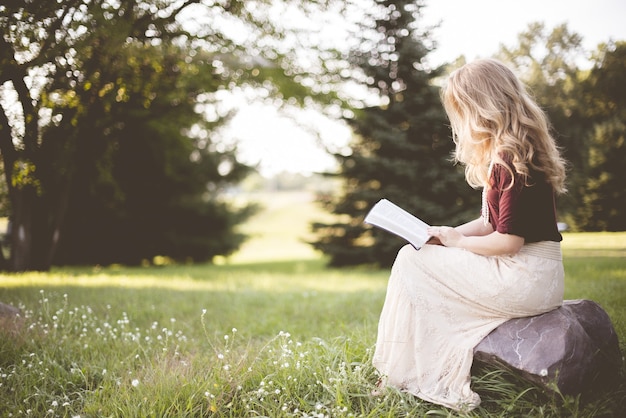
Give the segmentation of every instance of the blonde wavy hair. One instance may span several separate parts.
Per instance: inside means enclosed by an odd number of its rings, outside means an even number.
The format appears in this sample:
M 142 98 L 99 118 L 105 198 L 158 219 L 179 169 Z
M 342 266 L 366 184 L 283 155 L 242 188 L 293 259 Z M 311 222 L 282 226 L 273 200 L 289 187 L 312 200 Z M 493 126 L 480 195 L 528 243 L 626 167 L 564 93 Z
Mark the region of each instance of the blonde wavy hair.
M 514 170 L 525 178 L 525 184 L 529 185 L 530 171 L 542 173 L 547 181 L 557 193 L 565 193 L 565 165 L 555 141 L 549 132 L 549 126 L 545 114 L 528 93 L 526 88 L 510 69 L 501 62 L 494 59 L 482 59 L 467 64 L 452 73 L 441 91 L 442 102 L 450 121 L 455 144 L 454 159 L 465 165 L 465 176 L 468 184 L 476 188 L 486 186 L 488 179 L 488 170 L 491 163 L 500 164 L 508 170 L 513 178 L 513 169 L 504 161 L 505 157 L 513 166 Z

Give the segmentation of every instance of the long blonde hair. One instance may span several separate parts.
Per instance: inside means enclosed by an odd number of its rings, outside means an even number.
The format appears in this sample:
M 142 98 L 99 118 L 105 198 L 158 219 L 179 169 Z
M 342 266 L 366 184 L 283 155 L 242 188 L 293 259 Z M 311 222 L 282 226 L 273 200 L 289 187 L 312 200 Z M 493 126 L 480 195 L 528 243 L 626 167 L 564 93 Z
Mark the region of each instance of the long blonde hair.
M 565 163 L 553 138 L 550 134 L 547 118 L 542 110 L 529 95 L 525 87 L 509 68 L 496 59 L 482 59 L 467 64 L 453 72 L 449 77 L 441 92 L 442 100 L 451 124 L 454 141 L 456 145 L 454 156 L 455 160 L 465 165 L 465 178 L 472 187 L 482 187 L 487 184 L 489 164 L 500 164 L 513 174 L 512 169 L 502 158 L 506 158 L 513 166 L 515 171 L 523 176 L 528 185 L 530 171 L 543 173 L 545 179 L 557 193 L 565 193 Z

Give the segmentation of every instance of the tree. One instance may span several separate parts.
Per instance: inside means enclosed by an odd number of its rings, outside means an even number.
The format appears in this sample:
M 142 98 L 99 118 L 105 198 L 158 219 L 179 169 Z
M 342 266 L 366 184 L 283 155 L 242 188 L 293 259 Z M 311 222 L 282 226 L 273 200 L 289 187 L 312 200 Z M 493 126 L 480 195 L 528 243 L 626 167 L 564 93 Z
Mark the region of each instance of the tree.
M 559 216 L 575 228 L 576 220 L 575 213 L 584 193 L 585 172 L 588 158 L 584 134 L 591 128 L 587 115 L 588 111 L 581 86 L 586 76 L 578 67 L 578 62 L 586 56 L 582 46 L 582 37 L 570 31 L 566 24 L 558 25 L 550 30 L 542 23 L 530 23 L 528 29 L 518 35 L 518 45 L 510 48 L 503 45 L 497 57 L 510 63 L 517 71 L 547 114 L 551 124 L 553 133 L 568 163 L 568 194 L 559 197 Z
M 362 221 L 368 210 L 381 198 L 385 197 L 432 224 L 452 224 L 467 220 L 477 211 L 479 197 L 464 182 L 462 171 L 450 165 L 453 145 L 435 81 L 441 74 L 442 69 L 429 69 L 425 58 L 430 51 L 428 33 L 418 29 L 421 5 L 413 1 L 377 1 L 371 15 L 363 22 L 361 47 L 351 52 L 350 60 L 355 80 L 365 83 L 377 96 L 380 102 L 355 110 L 354 118 L 347 120 L 356 134 L 347 155 L 335 154 L 340 163 L 339 176 L 344 180 L 345 189 L 339 199 L 327 201 L 328 210 L 339 216 L 339 221 L 332 224 L 316 223 L 312 226 L 320 238 L 312 245 L 330 256 L 330 264 L 337 266 L 365 263 L 391 264 L 402 241 L 390 234 L 365 226 Z
M 8 260 L 0 259 L 4 268 L 17 271 L 48 268 L 54 260 L 75 260 L 87 240 L 95 241 L 108 236 L 110 242 L 123 242 L 112 231 L 130 232 L 119 225 L 134 225 L 133 233 L 147 233 L 138 223 L 168 222 L 151 226 L 164 229 L 160 240 L 150 241 L 148 234 L 141 242 L 155 246 L 138 249 L 131 259 L 161 251 L 177 257 L 210 258 L 213 254 L 233 251 L 240 239 L 233 227 L 250 212 L 225 205 L 219 194 L 229 182 L 238 180 L 244 170 L 234 157 L 234 149 L 219 150 L 211 129 L 226 115 L 219 114 L 209 123 L 203 111 L 219 89 L 234 89 L 243 84 L 261 85 L 267 97 L 317 96 L 297 80 L 306 71 L 289 64 L 290 48 L 278 48 L 276 39 L 282 36 L 268 20 L 274 2 L 259 2 L 252 6 L 240 0 L 216 4 L 199 0 L 121 0 L 62 0 L 51 2 L 12 0 L 0 4 L 0 105 L 0 145 L 9 200 L 8 210 L 11 222 L 11 253 Z M 244 42 L 234 42 L 232 27 L 249 34 Z M 89 257 L 104 250 L 95 243 Z M 146 216 L 157 210 L 147 205 L 159 205 L 159 216 Z M 156 178 L 168 187 L 154 188 Z M 87 234 L 80 226 L 88 224 L 92 227 Z M 126 222 L 109 228 L 122 218 Z
M 623 112 L 625 91 L 624 70 L 624 43 L 601 45 L 599 51 L 593 56 L 582 49 L 582 39 L 580 35 L 570 32 L 565 23 L 549 30 L 541 23 L 529 24 L 528 30 L 518 36 L 519 45 L 513 48 L 502 47 L 498 57 L 511 63 L 530 87 L 539 102 L 546 111 L 552 124 L 554 134 L 569 164 L 568 177 L 568 193 L 559 199 L 560 218 L 565 220 L 573 230 L 621 230 L 625 228 L 623 208 L 626 194 L 622 182 L 624 175 L 624 121 L 626 116 Z M 578 65 L 582 58 L 589 58 L 593 64 L 592 70 L 581 70 Z
M 585 137 L 588 147 L 584 187 L 584 194 L 576 212 L 578 223 L 581 229 L 593 231 L 626 231 L 626 188 L 623 183 L 626 176 L 626 110 L 626 42 L 619 42 L 615 44 L 603 46 L 597 60 L 583 86 L 586 98 L 585 102 L 592 125 Z
M 54 261 L 61 264 L 100 264 L 117 263 L 134 264 L 162 255 L 179 260 L 206 261 L 219 254 L 228 254 L 237 248 L 244 237 L 233 230 L 250 213 L 251 207 L 237 209 L 218 198 L 220 189 L 240 180 L 250 169 L 238 163 L 233 149 L 215 153 L 207 136 L 212 127 L 195 112 L 197 93 L 220 83 L 211 72 L 202 71 L 198 61 L 185 63 L 189 51 L 173 46 L 128 45 L 127 49 L 117 60 L 119 68 L 114 71 L 124 80 L 133 81 L 115 90 L 124 90 L 125 100 L 111 103 L 108 113 L 100 106 L 90 106 L 77 120 L 73 130 L 92 132 L 75 149 L 77 155 L 66 218 Z M 56 143 L 56 139 L 65 135 L 64 129 L 47 129 L 44 138 L 47 143 Z M 154 97 L 148 108 L 141 104 L 147 99 L 142 91 L 149 91 Z M 93 132 L 92 126 L 100 126 L 100 130 Z M 192 129 L 199 137 L 194 139 Z
M 1 7 L 2 38 L 1 81 L 11 86 L 2 93 L 14 92 L 22 114 L 21 119 L 10 113 L 11 104 L 4 100 L 4 111 L 0 124 L 3 133 L 0 141 L 10 199 L 10 218 L 12 227 L 11 256 L 7 267 L 13 270 L 48 269 L 59 244 L 72 199 L 82 201 L 81 196 L 72 196 L 76 189 L 75 184 L 89 177 L 81 177 L 84 168 L 94 169 L 99 177 L 107 180 L 114 198 L 107 202 L 110 206 L 119 197 L 110 170 L 114 139 L 121 122 L 115 119 L 122 109 L 133 111 L 131 104 L 139 98 L 142 107 L 149 109 L 155 100 L 153 87 L 161 82 L 162 71 L 156 66 L 149 81 L 140 83 L 145 90 L 133 90 L 143 73 L 124 74 L 121 63 L 128 63 L 126 53 L 135 45 L 144 45 L 149 48 L 181 38 L 186 35 L 176 20 L 177 15 L 195 1 L 176 3 L 162 1 L 149 4 L 131 1 L 120 2 L 67 0 L 43 5 L 32 2 L 13 2 Z M 165 99 L 160 102 L 174 108 L 176 104 Z

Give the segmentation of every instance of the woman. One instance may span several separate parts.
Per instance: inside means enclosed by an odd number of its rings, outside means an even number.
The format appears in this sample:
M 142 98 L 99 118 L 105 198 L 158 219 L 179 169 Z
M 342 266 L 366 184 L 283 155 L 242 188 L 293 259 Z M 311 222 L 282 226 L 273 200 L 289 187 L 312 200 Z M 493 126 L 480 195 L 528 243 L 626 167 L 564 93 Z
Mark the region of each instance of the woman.
M 510 69 L 497 60 L 487 59 L 470 63 L 452 73 L 442 91 L 442 100 L 450 121 L 455 145 L 455 160 L 464 164 L 467 183 L 476 188 L 483 187 L 483 207 L 479 218 L 455 228 L 445 226 L 429 228 L 432 241 L 417 252 L 410 244 L 400 250 L 392 268 L 385 302 L 381 314 L 373 363 L 381 375 L 379 386 L 389 385 L 410 393 L 422 399 L 457 410 L 471 410 L 480 404 L 480 397 L 470 389 L 470 373 L 474 347 L 497 326 L 512 318 L 536 315 L 558 308 L 563 302 L 563 269 L 560 247 L 561 236 L 556 223 L 555 194 L 564 192 L 565 167 L 554 140 L 550 135 L 546 117 Z

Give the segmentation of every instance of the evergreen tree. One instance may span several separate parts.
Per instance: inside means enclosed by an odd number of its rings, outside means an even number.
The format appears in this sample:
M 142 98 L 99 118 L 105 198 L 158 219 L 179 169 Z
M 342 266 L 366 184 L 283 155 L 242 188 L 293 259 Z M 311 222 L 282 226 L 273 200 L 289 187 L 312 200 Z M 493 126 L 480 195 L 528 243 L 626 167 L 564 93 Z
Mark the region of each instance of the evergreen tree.
M 520 75 L 547 114 L 552 128 L 552 133 L 562 150 L 569 167 L 567 183 L 569 193 L 559 196 L 557 204 L 560 220 L 566 221 L 571 229 L 578 229 L 579 218 L 576 214 L 585 195 L 588 160 L 588 145 L 585 138 L 592 125 L 589 115 L 591 110 L 584 95 L 583 87 L 587 75 L 578 68 L 578 62 L 584 55 L 581 36 L 569 30 L 565 23 L 550 29 L 542 23 L 531 23 L 526 30 L 518 35 L 518 45 L 509 48 L 502 46 L 497 57 L 512 66 Z
M 577 219 L 580 228 L 587 231 L 626 231 L 626 188 L 624 184 L 626 173 L 626 104 L 626 42 L 619 42 L 605 47 L 583 85 L 586 99 L 581 106 L 586 107 L 592 125 L 585 137 L 587 148 L 587 160 L 585 166 L 584 181 L 581 185 L 583 192 L 576 211 Z
M 430 51 L 428 33 L 420 30 L 417 25 L 420 15 L 421 4 L 414 1 L 378 1 L 362 31 L 364 38 L 360 48 L 352 52 L 350 61 L 355 71 L 379 97 L 379 103 L 355 111 L 355 116 L 348 120 L 355 134 L 349 155 L 335 154 L 340 163 L 339 176 L 346 182 L 341 196 L 326 203 L 327 208 L 341 220 L 334 224 L 316 223 L 312 226 L 320 238 L 312 245 L 330 256 L 330 264 L 336 266 L 372 263 L 389 266 L 403 242 L 392 234 L 363 225 L 364 216 L 379 199 L 386 198 L 431 224 L 456 224 L 478 215 L 479 195 L 465 183 L 461 167 L 451 165 L 451 152 L 454 147 L 439 96 L 439 89 L 434 83 L 441 74 L 442 69 L 429 69 L 425 58 Z
M 537 100 L 546 111 L 553 128 L 553 132 L 568 162 L 568 193 L 558 198 L 559 218 L 566 222 L 571 230 L 585 231 L 622 230 L 626 228 L 624 209 L 626 201 L 626 191 L 623 185 L 626 129 L 624 124 L 625 116 L 626 79 L 624 75 L 626 51 L 624 42 L 600 45 L 598 50 L 591 58 L 595 65 L 589 70 L 581 70 L 578 64 L 588 53 L 583 50 L 581 36 L 569 30 L 565 24 L 549 29 L 540 23 L 533 23 L 517 37 L 519 44 L 513 48 L 502 47 L 498 56 L 512 65 L 530 87 Z

